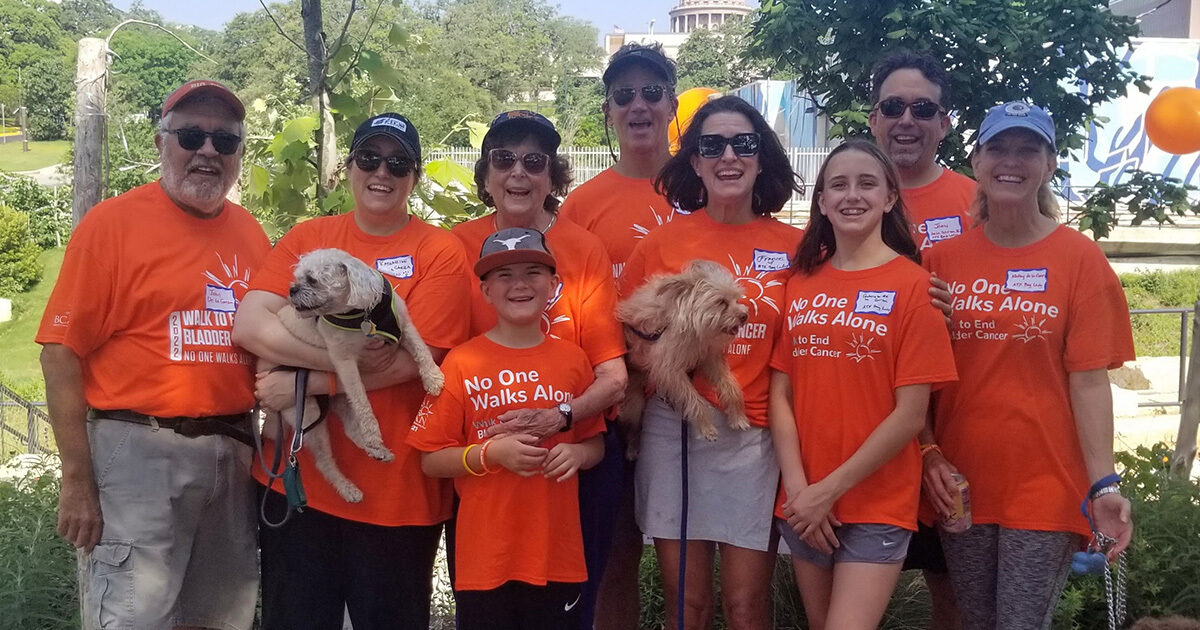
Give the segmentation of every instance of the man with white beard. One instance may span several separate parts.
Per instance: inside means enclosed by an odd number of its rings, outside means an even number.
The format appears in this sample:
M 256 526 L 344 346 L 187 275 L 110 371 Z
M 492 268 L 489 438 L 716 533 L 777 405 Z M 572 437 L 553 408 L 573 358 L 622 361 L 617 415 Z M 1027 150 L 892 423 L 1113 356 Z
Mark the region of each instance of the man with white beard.
M 239 175 L 243 149 L 245 107 L 229 89 L 215 81 L 188 81 L 165 99 L 157 144 L 162 178 L 96 205 L 81 221 L 68 244 L 63 266 L 37 333 L 51 422 L 63 464 L 57 532 L 78 549 L 83 627 L 192 628 L 251 628 L 257 595 L 256 514 L 250 470 L 250 409 L 254 406 L 252 357 L 230 342 L 233 316 L 251 275 L 270 250 L 262 228 L 245 209 L 224 199 Z

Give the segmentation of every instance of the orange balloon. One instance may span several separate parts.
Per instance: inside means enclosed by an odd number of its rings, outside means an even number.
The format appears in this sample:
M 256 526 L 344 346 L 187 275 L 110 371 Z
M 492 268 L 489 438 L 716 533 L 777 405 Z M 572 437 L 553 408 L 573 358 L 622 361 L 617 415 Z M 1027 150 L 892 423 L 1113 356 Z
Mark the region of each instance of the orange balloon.
M 1189 87 L 1176 87 L 1163 90 L 1149 105 L 1145 117 L 1146 134 L 1154 145 L 1166 152 L 1174 154 L 1184 154 L 1200 151 L 1200 89 Z
M 697 87 L 686 90 L 677 96 L 678 104 L 675 119 L 668 125 L 668 136 L 670 143 L 670 153 L 675 154 L 679 148 L 679 138 L 687 129 L 696 111 L 715 95 L 720 95 L 720 92 L 711 88 Z

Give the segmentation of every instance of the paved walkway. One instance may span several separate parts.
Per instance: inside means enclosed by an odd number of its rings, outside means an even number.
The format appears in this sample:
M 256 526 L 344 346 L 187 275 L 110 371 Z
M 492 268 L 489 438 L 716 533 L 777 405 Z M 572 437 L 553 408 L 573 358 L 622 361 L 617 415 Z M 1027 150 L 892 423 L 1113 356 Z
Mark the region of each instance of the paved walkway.
M 59 165 L 54 165 L 31 171 L 17 172 L 15 174 L 32 178 L 41 185 L 55 187 L 70 184 L 70 176 L 59 172 Z

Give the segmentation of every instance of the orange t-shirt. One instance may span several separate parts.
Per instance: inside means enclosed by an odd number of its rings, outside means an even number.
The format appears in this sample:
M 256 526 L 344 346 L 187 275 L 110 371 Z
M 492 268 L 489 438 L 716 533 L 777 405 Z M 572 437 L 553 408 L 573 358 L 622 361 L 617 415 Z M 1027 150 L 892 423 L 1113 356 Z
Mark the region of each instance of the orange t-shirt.
M 352 213 L 313 219 L 298 224 L 277 243 L 262 270 L 253 277 L 250 288 L 286 296 L 299 255 L 317 249 L 335 247 L 352 254 L 383 273 L 399 297 L 405 301 L 409 315 L 427 345 L 439 348 L 451 348 L 467 339 L 468 325 L 465 307 L 469 298 L 467 261 L 459 242 L 445 230 L 426 224 L 414 215 L 400 231 L 390 236 L 370 236 L 357 227 Z M 356 504 L 345 502 L 317 470 L 309 450 L 300 451 L 301 468 L 310 472 L 304 477 L 308 503 L 312 508 L 349 520 L 388 526 L 437 524 L 451 517 L 451 485 L 444 480 L 426 478 L 420 467 L 420 455 L 403 440 L 426 395 L 419 380 L 412 381 L 367 392 L 379 422 L 384 444 L 396 455 L 392 463 L 374 460 L 346 437 L 335 414 L 329 416 L 332 452 L 341 471 L 363 491 L 363 500 Z M 275 444 L 266 440 L 263 453 L 270 462 Z M 258 482 L 267 484 L 260 466 L 252 469 Z M 274 488 L 282 493 L 279 483 Z
M 244 412 L 253 407 L 253 357 L 232 344 L 231 334 L 234 311 L 247 289 L 247 280 L 266 258 L 271 245 L 259 224 L 244 208 L 227 201 L 217 217 L 205 220 L 186 213 L 172 202 L 157 181 L 100 203 L 87 213 L 69 241 L 60 275 L 47 305 L 35 340 L 38 344 L 63 344 L 80 356 L 85 399 L 95 409 L 126 409 L 161 417 L 219 415 Z
M 613 277 L 618 278 L 636 244 L 652 230 L 686 213 L 678 210 L 653 188 L 653 178 L 631 178 L 618 174 L 610 167 L 574 189 L 565 199 L 560 210 L 561 216 L 583 227 L 600 238 L 611 260 Z
M 602 245 L 596 237 L 573 223 L 557 220 L 545 233 L 548 248 L 555 257 L 561 284 L 550 300 L 547 311 L 543 313 L 542 332 L 552 337 L 573 342 L 583 348 L 593 366 L 624 355 L 626 351 L 622 329 L 614 314 L 616 301 L 615 283 L 609 275 L 610 263 Z M 458 225 L 451 231 L 461 240 L 468 255 L 477 259 L 485 238 L 496 231 L 494 213 Z M 497 323 L 496 311 L 483 298 L 478 279 L 471 276 L 471 335 L 479 335 L 491 330 Z
M 499 471 L 481 476 L 462 476 L 453 480 L 460 499 L 457 521 L 455 590 L 490 590 L 512 580 L 538 585 L 554 582 L 578 583 L 586 580 L 578 500 L 578 475 L 562 483 L 539 475 L 523 477 L 500 467 Z M 506 411 L 534 406 L 547 407 L 571 400 L 586 390 L 593 380 L 591 365 L 579 347 L 569 341 L 547 338 L 535 347 L 519 349 L 505 347 L 481 335 L 450 351 L 443 364 L 447 385 L 438 397 L 429 396 L 407 439 L 413 448 L 426 452 L 483 443 L 481 433 Z M 570 431 L 556 434 L 540 444 L 548 449 L 559 443 L 579 443 L 604 431 L 604 423 L 597 417 L 578 419 Z
M 811 275 L 794 274 L 786 286 L 787 309 L 772 356 L 771 368 L 788 373 L 804 472 L 809 483 L 821 481 L 851 457 L 895 408 L 895 388 L 909 385 L 942 383 L 957 379 L 949 337 L 942 315 L 928 300 L 929 273 L 908 259 L 899 257 L 875 268 L 847 273 L 826 262 Z M 832 512 L 842 523 L 881 523 L 915 530 L 921 481 L 921 460 L 915 436 L 899 453 L 837 500 Z M 783 518 L 784 489 L 780 487 L 776 515 Z
M 782 323 L 781 310 L 785 285 L 790 274 L 790 261 L 802 236 L 801 230 L 770 217 L 758 217 L 747 223 L 736 225 L 722 224 L 715 221 L 703 210 L 687 215 L 682 215 L 652 232 L 635 248 L 618 283 L 621 296 L 628 296 L 653 276 L 679 273 L 693 259 L 713 260 L 729 269 L 746 295 L 740 302 L 748 307 L 749 319 L 726 349 L 726 359 L 744 394 L 747 418 L 753 425 L 767 427 L 768 364 L 778 328 Z M 702 378 L 696 378 L 697 390 L 720 409 L 715 392 Z
M 946 168 L 941 175 L 932 182 L 923 186 L 901 190 L 901 196 L 919 248 L 923 253 L 936 243 L 955 237 L 971 228 L 970 208 L 976 193 L 976 181 Z
M 979 228 L 931 250 L 925 264 L 951 285 L 954 306 L 951 336 L 961 380 L 936 396 L 935 435 L 947 459 L 959 469 L 971 485 L 973 522 L 998 524 L 1008 528 L 1076 532 L 1086 536 L 1091 533 L 1078 508 L 1089 487 L 1069 394 L 1068 373 L 1115 367 L 1135 358 L 1127 304 L 1119 282 L 1097 244 L 1071 228 L 1061 226 L 1033 245 L 1016 248 L 996 247 Z

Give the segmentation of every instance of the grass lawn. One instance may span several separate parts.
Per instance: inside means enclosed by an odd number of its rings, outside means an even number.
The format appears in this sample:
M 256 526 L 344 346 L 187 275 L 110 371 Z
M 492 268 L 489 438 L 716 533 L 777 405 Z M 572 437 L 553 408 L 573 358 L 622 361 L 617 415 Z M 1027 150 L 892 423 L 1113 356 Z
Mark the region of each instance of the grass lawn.
M 14 172 L 34 170 L 61 163 L 65 158 L 72 142 L 65 140 L 29 142 L 29 152 L 22 152 L 22 142 L 18 141 L 0 144 L 0 170 Z
M 32 290 L 13 298 L 13 320 L 0 324 L 0 370 L 0 381 L 27 398 L 37 401 L 44 400 L 44 387 L 38 357 L 41 348 L 33 341 L 45 306 L 58 275 L 61 266 L 65 248 L 45 250 L 40 257 L 45 268 L 43 278 Z

